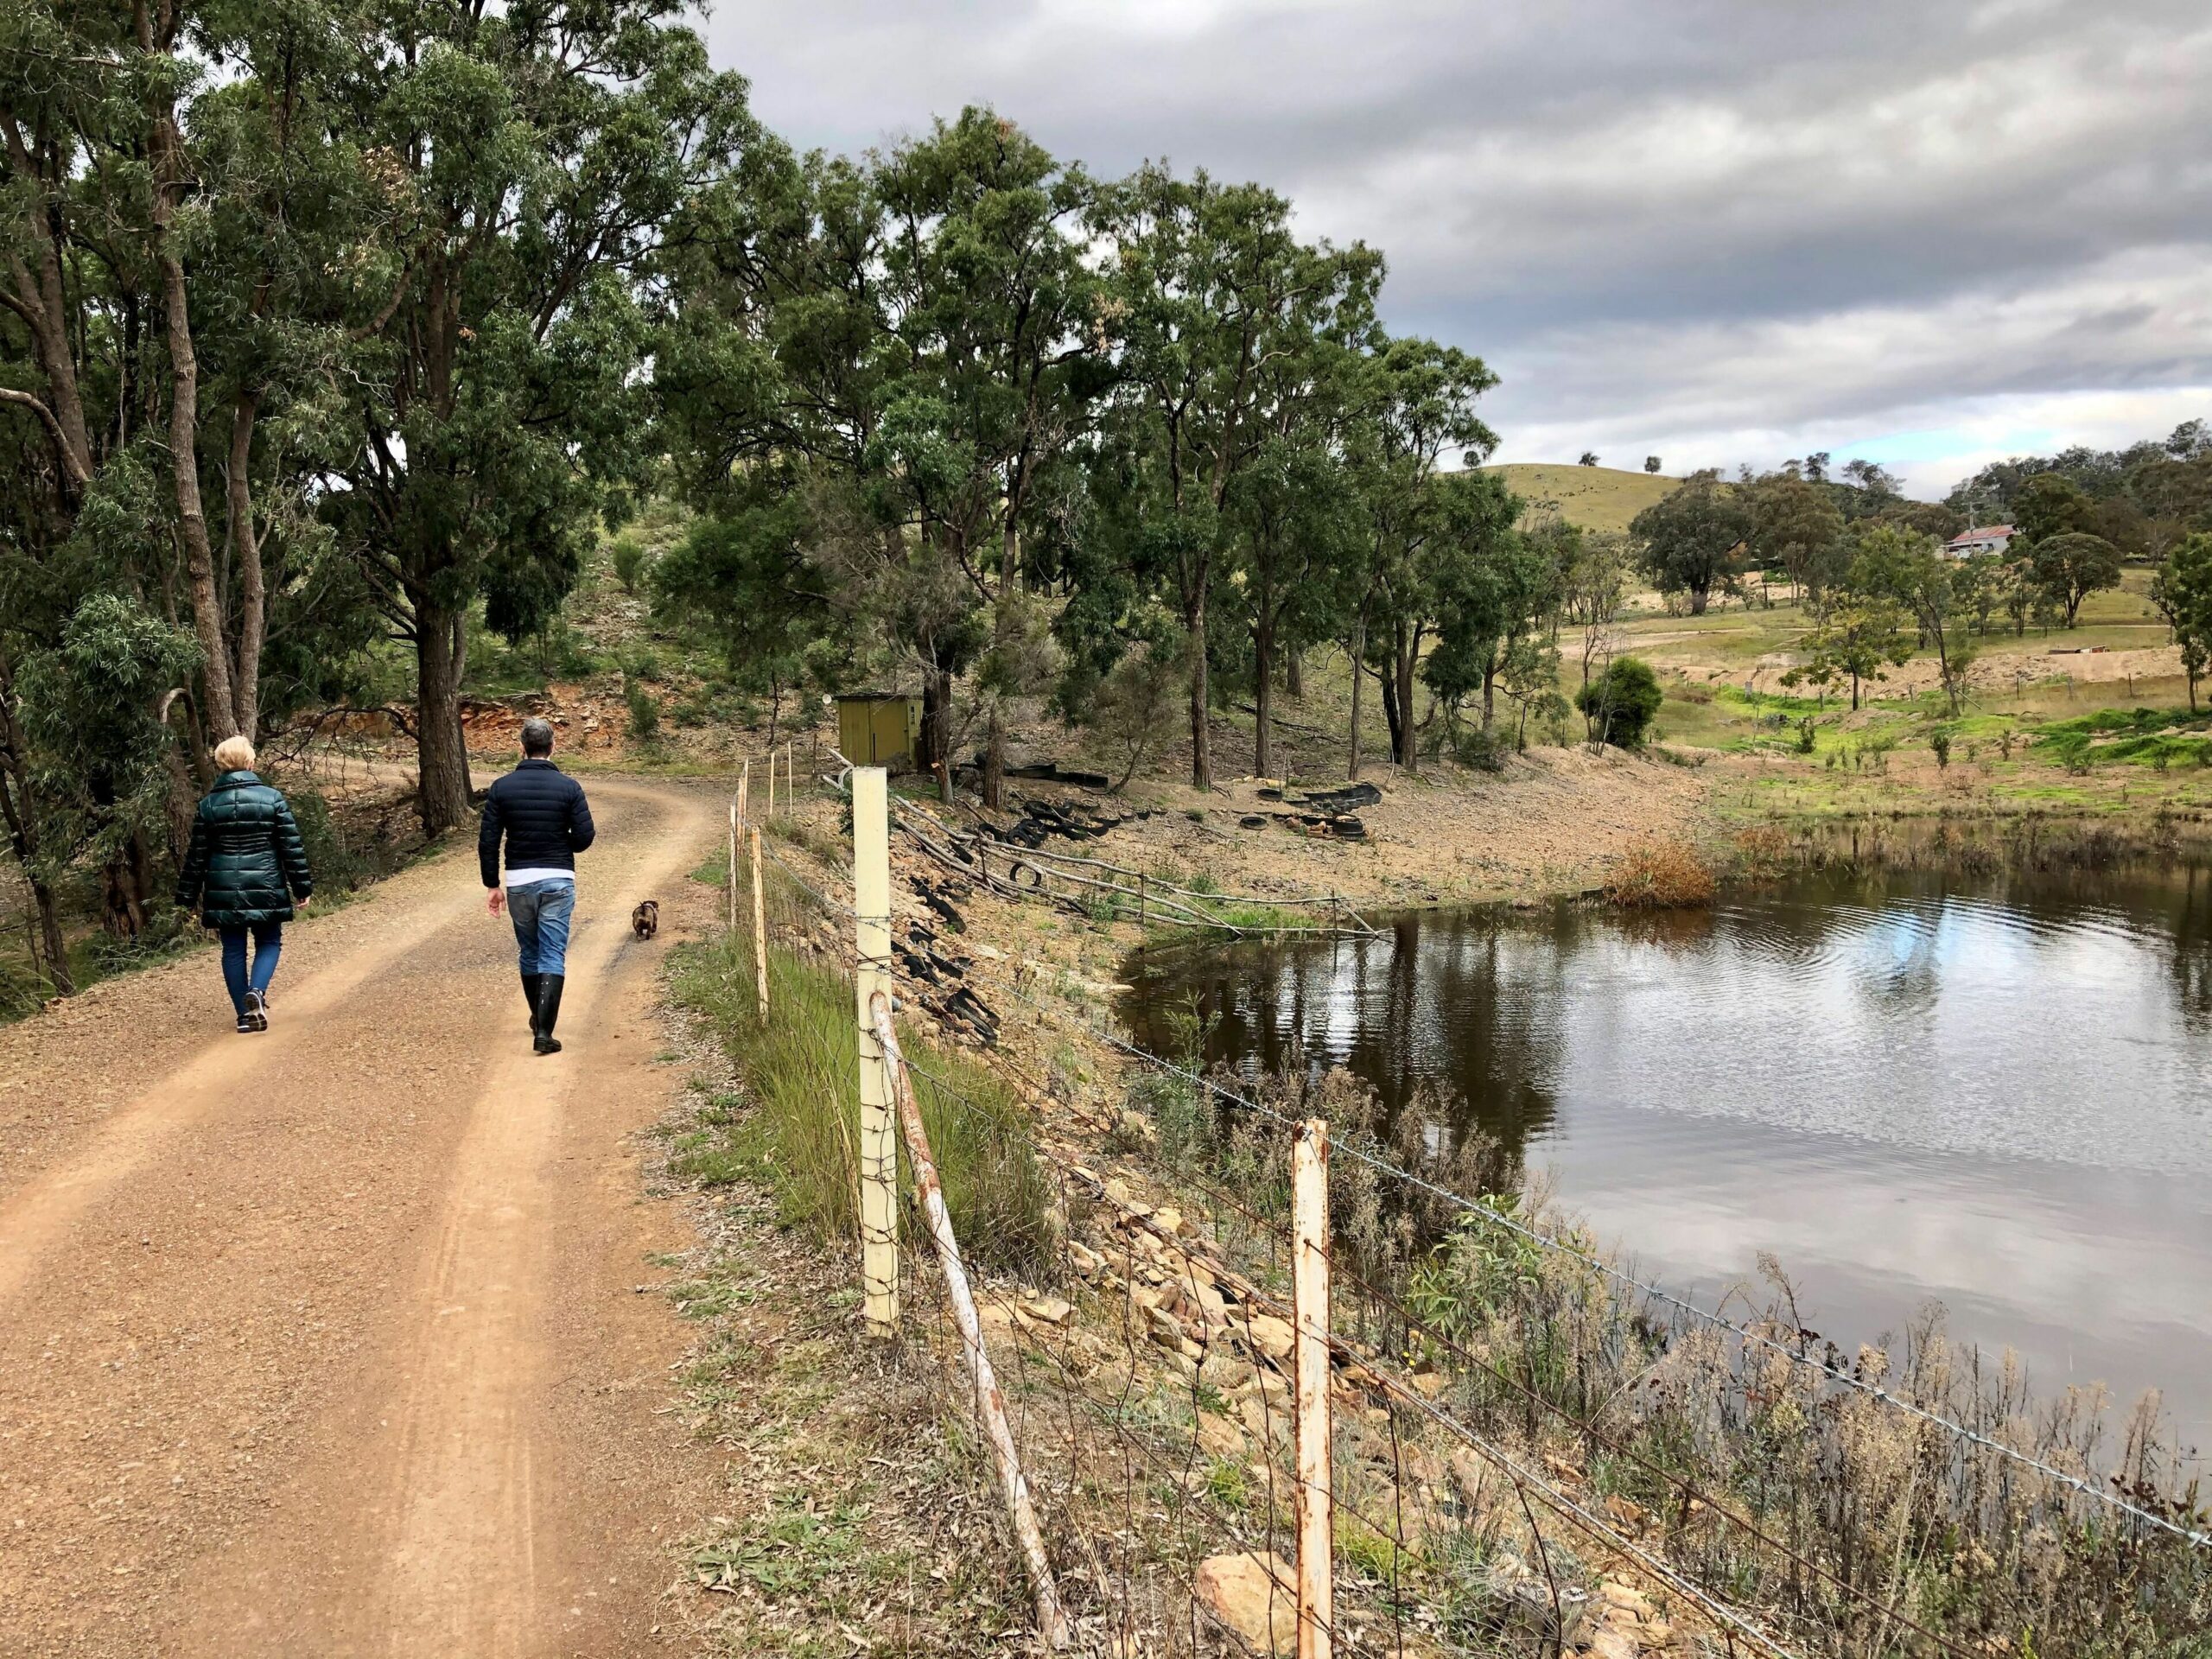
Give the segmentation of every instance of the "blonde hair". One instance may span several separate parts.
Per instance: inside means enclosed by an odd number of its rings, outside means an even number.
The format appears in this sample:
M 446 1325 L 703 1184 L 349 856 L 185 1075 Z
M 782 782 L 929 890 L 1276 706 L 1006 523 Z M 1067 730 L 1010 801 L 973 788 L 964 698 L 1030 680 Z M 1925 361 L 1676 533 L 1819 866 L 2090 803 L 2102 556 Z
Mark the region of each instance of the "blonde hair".
M 213 749 L 213 759 L 218 766 L 226 771 L 251 770 L 255 766 L 257 756 L 254 744 L 244 735 L 235 735 L 220 741 Z

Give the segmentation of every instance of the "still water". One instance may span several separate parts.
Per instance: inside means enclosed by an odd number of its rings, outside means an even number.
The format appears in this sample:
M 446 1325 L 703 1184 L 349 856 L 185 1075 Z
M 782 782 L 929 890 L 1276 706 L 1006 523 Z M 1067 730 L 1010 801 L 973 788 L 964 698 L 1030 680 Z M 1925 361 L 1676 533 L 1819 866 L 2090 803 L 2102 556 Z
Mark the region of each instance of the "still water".
M 1212 1024 L 1208 1058 L 1249 1071 L 1292 1061 L 1348 1066 L 1395 1107 L 1426 1083 L 1452 1099 L 1460 1130 L 1477 1124 L 1552 1179 L 1561 1199 L 1643 1268 L 1711 1306 L 1771 1252 L 1796 1282 L 1812 1325 L 1847 1344 L 1896 1332 L 1927 1302 L 1941 1302 L 1955 1338 L 2022 1354 L 2040 1391 L 2101 1381 L 2126 1404 L 2158 1386 L 2185 1444 L 2212 1450 L 2212 869 L 2180 865 L 2113 874 L 1967 878 L 1923 874 L 1808 876 L 1700 912 L 1633 918 L 1581 906 L 1408 916 L 1371 939 L 1185 949 L 1137 960 L 1125 1014 L 1141 1042 L 1167 1045 L 1166 1012 L 1195 998 Z

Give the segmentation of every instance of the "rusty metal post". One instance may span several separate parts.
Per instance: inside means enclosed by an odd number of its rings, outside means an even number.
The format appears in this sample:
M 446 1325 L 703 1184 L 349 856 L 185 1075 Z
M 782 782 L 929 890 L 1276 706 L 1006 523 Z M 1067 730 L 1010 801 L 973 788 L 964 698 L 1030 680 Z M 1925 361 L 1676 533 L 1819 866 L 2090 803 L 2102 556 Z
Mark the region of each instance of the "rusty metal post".
M 1299 1127 L 1293 1148 L 1294 1361 L 1296 1404 L 1298 1659 L 1331 1659 L 1332 1625 L 1332 1535 L 1329 1281 L 1328 1122 L 1313 1118 Z
M 1006 1413 L 1003 1397 L 988 1353 L 929 1142 L 899 1045 L 887 996 L 880 991 L 870 999 L 873 1023 L 883 1053 L 914 1174 L 916 1188 L 944 1275 L 977 1399 L 979 1417 L 993 1450 L 1002 1496 L 1020 1546 L 1037 1607 L 1039 1635 L 1051 1649 L 1067 1647 L 1071 1636 Z

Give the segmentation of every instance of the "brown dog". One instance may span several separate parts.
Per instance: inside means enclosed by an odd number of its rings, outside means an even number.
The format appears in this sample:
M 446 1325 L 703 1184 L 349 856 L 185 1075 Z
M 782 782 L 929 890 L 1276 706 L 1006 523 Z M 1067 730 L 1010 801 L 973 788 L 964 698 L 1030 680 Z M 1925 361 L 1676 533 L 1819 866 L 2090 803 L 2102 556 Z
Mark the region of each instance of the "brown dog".
M 658 906 L 656 900 L 647 899 L 638 904 L 632 913 L 631 923 L 634 933 L 639 940 L 648 940 L 655 936 L 658 927 Z

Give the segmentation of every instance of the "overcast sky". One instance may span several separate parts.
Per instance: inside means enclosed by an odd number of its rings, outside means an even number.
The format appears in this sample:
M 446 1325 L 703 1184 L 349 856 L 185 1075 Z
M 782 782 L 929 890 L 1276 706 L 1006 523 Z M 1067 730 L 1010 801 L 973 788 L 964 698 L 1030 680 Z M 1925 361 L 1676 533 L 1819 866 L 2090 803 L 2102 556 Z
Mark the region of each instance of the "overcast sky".
M 725 0 L 706 26 L 717 61 L 749 75 L 759 114 L 799 146 L 856 150 L 897 141 L 974 102 L 1020 122 L 1053 151 L 1113 174 L 1149 157 L 1270 184 L 1293 199 L 1306 234 L 1376 244 L 1388 253 L 1387 320 L 1484 354 L 1504 381 L 1485 403 L 1504 460 L 1573 461 L 1585 448 L 1628 467 L 1656 452 L 1669 473 L 1828 450 L 1882 461 L 1932 496 L 1991 456 L 2154 435 L 2212 410 L 2212 16 L 2206 1 L 1869 0 L 1845 7 L 1777 0 L 1472 0 L 1462 4 L 1236 0 L 827 0 L 745 6 Z

